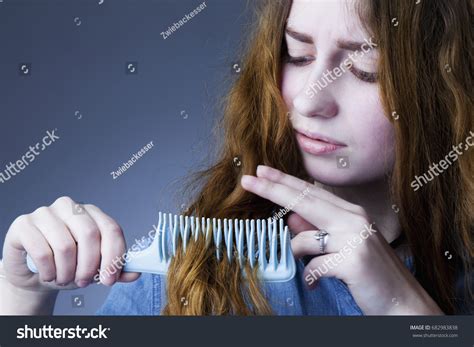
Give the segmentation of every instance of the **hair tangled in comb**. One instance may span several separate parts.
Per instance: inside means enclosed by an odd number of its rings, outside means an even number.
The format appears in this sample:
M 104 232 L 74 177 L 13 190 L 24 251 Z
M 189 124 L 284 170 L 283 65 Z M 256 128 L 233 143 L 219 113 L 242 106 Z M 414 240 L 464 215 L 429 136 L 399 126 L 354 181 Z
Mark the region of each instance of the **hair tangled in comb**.
M 282 45 L 285 24 L 290 8 L 290 2 L 274 1 L 259 2 L 256 16 L 258 24 L 255 31 L 249 34 L 252 38 L 243 62 L 244 68 L 230 92 L 224 100 L 224 116 L 217 129 L 223 132 L 224 142 L 220 149 L 219 158 L 214 166 L 195 175 L 190 187 L 198 187 L 200 182 L 204 182 L 195 202 L 188 208 L 187 212 L 194 215 L 221 218 L 260 218 L 265 219 L 269 217 L 275 205 L 244 190 L 239 183 L 242 175 L 254 173 L 257 166 L 263 163 L 300 177 L 304 172 L 279 88 L 281 67 Z M 197 242 L 192 241 L 187 247 L 185 254 L 174 257 L 170 265 L 168 280 L 168 302 L 162 313 L 170 315 L 227 315 L 231 314 L 244 315 L 255 315 L 272 314 L 272 310 L 260 288 L 261 284 L 258 279 L 256 270 L 246 264 L 246 280 L 242 276 L 242 270 L 234 258 L 230 263 L 226 257 L 217 262 L 215 244 L 206 245 L 205 237 L 199 237 Z M 236 156 L 241 162 L 236 166 Z
M 229 261 L 224 251 L 220 253 L 225 257 L 219 261 L 216 256 L 211 238 L 206 239 L 201 233 L 196 241 L 191 237 L 185 254 L 179 253 L 171 265 L 169 271 L 173 278 L 168 287 L 168 291 L 173 291 L 174 295 L 171 296 L 163 313 L 167 314 L 188 315 L 228 315 L 232 314 L 241 315 L 249 315 L 271 313 L 271 310 L 259 288 L 256 269 L 251 269 L 247 263 L 245 270 L 250 275 L 248 280 L 243 281 L 240 267 L 235 260 Z M 189 251 L 194 257 L 186 256 Z M 251 302 L 257 305 L 252 308 Z M 184 273 L 183 268 L 189 270 Z
M 410 117 L 402 117 L 394 123 L 396 138 L 396 160 L 391 179 L 392 194 L 400 209 L 399 219 L 413 255 L 417 279 L 446 314 L 454 312 L 456 301 L 454 277 L 460 268 L 470 274 L 474 252 L 473 233 L 474 189 L 473 176 L 474 150 L 466 152 L 448 171 L 416 193 L 410 187 L 410 180 L 416 175 L 426 171 L 428 164 L 443 158 L 453 145 L 462 142 L 473 128 L 472 101 L 472 34 L 471 30 L 472 6 L 468 0 L 444 1 L 439 0 L 427 1 L 415 6 L 413 1 L 367 0 L 360 3 L 360 17 L 379 45 L 379 86 L 387 118 L 393 110 Z M 291 0 L 255 0 L 257 10 L 254 31 L 250 33 L 242 70 L 223 103 L 223 118 L 219 126 L 223 140 L 215 165 L 197 174 L 189 187 L 197 191 L 196 198 L 186 211 L 192 215 L 222 218 L 268 218 L 275 207 L 272 203 L 243 190 L 239 183 L 242 174 L 254 174 L 258 164 L 268 165 L 300 178 L 309 179 L 303 165 L 280 90 L 282 61 L 286 48 L 284 42 L 285 25 L 291 6 Z M 167 304 L 161 313 L 165 315 L 264 315 L 273 313 L 255 273 L 247 267 L 247 280 L 242 279 L 242 270 L 236 261 L 216 260 L 214 243 L 206 244 L 205 238 L 201 237 L 196 242 L 191 241 L 184 256 L 179 245 L 177 255 L 171 262 L 167 282 Z M 396 31 L 391 29 L 391 17 L 404 17 Z M 445 248 L 454 255 L 448 263 L 444 257 Z M 451 73 L 445 71 L 445 62 L 451 62 Z M 469 288 L 467 300 L 472 300 L 472 293 Z M 236 168 L 235 157 L 242 163 Z

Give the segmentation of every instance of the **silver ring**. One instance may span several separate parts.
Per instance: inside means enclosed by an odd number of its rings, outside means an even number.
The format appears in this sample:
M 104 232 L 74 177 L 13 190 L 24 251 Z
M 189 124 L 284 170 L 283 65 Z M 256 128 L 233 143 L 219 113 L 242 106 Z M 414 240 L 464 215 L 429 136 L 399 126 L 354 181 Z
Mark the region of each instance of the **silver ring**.
M 315 239 L 320 242 L 320 252 L 321 254 L 325 254 L 325 249 L 326 247 L 329 234 L 327 231 L 320 229 L 314 236 Z

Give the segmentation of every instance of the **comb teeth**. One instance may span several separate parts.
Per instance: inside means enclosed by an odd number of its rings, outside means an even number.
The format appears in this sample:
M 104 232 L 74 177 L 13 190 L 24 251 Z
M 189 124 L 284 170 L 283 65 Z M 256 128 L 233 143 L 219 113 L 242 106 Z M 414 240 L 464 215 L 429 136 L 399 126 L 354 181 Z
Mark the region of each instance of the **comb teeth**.
M 235 260 L 243 269 L 247 261 L 251 268 L 258 266 L 260 278 L 265 281 L 276 282 L 291 280 L 296 271 L 295 261 L 291 252 L 288 227 L 284 226 L 283 219 L 277 221 L 271 218 L 254 220 L 222 219 L 175 215 L 159 212 L 158 227 L 152 243 L 147 249 L 137 252 L 129 252 L 130 261 L 125 264 L 124 271 L 148 272 L 159 274 L 166 274 L 172 257 L 176 255 L 179 237 L 181 239 L 183 253 L 185 253 L 192 236 L 195 242 L 200 235 L 206 238 L 212 238 L 216 251 L 216 257 L 220 262 L 225 255 L 229 262 Z M 170 233 L 171 243 L 168 250 L 167 238 Z M 257 243 L 255 243 L 255 233 L 257 237 Z
M 206 239 L 211 238 L 216 248 L 216 257 L 219 262 L 226 256 L 229 261 L 236 260 L 242 269 L 248 261 L 251 268 L 258 267 L 259 276 L 261 280 L 271 282 L 281 282 L 290 280 L 295 276 L 296 266 L 291 250 L 288 227 L 284 225 L 283 220 L 277 221 L 271 218 L 265 219 L 250 219 L 245 220 L 233 219 L 200 218 L 191 216 L 176 215 L 159 212 L 157 229 L 152 242 L 146 249 L 134 252 L 129 251 L 123 271 L 130 272 L 142 272 L 160 274 L 166 274 L 172 257 L 176 256 L 179 239 L 181 239 L 183 253 L 185 253 L 191 237 L 196 241 L 200 235 Z M 28 265 L 33 272 L 37 272 L 34 265 L 28 255 Z M 243 271 L 244 277 L 247 271 Z M 257 240 L 255 244 L 255 233 Z

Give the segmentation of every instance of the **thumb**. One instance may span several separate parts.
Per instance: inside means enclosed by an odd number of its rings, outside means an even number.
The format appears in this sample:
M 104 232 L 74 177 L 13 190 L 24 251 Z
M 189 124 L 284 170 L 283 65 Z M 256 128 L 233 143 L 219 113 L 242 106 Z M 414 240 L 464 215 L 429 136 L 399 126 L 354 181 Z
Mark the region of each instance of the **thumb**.
M 337 270 L 337 266 L 331 265 L 335 263 L 331 261 L 333 254 L 327 254 L 314 257 L 306 266 L 303 272 L 303 277 L 308 288 L 311 289 L 315 289 L 321 277 L 335 277 L 341 279 L 339 275 L 339 271 Z
M 131 272 L 121 272 L 121 273 L 118 280 L 119 282 L 123 282 L 127 283 L 128 282 L 132 282 L 136 280 L 140 277 L 141 273 Z

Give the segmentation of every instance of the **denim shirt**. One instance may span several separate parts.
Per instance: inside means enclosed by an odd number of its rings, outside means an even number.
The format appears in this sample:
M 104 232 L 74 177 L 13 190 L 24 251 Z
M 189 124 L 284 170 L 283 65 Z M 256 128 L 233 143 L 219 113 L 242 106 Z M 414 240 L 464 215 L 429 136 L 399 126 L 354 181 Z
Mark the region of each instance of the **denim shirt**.
M 363 315 L 362 311 L 353 298 L 346 285 L 340 280 L 334 277 L 324 277 L 320 279 L 316 289 L 310 290 L 306 288 L 303 277 L 304 263 L 300 260 L 296 260 L 297 268 L 296 274 L 292 280 L 285 282 L 262 282 L 262 289 L 276 315 L 315 315 L 322 316 L 329 315 L 334 316 Z M 130 283 L 118 283 L 114 285 L 105 303 L 97 312 L 98 315 L 159 315 L 166 302 L 166 276 L 147 274 L 142 274 L 137 281 Z M 408 269 L 413 273 L 411 257 L 404 262 Z
M 364 314 L 360 307 L 358 306 L 348 288 L 344 282 L 334 277 L 321 277 L 315 289 L 309 290 L 304 282 L 303 273 L 305 264 L 301 258 L 296 261 L 296 275 L 288 282 L 262 282 L 261 288 L 275 315 L 295 315 L 300 316 L 305 315 L 326 316 L 359 316 Z M 130 283 L 118 283 L 113 286 L 106 301 L 96 313 L 100 315 L 145 315 L 150 316 L 159 315 L 166 304 L 167 297 L 166 292 L 166 284 L 167 276 L 143 273 L 138 280 Z M 456 296 L 459 300 L 456 314 L 474 314 L 474 299 L 464 304 L 465 295 L 463 288 L 464 273 L 456 279 Z M 407 254 L 403 256 L 403 263 L 414 276 L 413 258 Z M 171 238 L 167 237 L 168 250 L 173 246 Z M 474 272 L 468 279 L 474 281 Z

